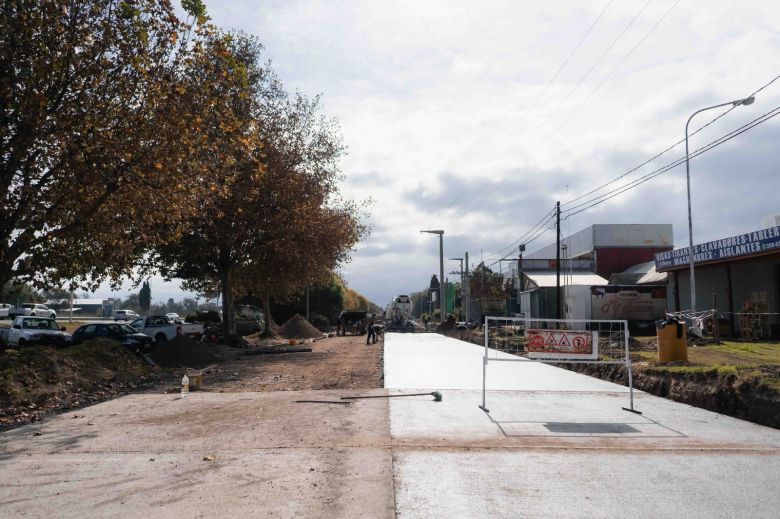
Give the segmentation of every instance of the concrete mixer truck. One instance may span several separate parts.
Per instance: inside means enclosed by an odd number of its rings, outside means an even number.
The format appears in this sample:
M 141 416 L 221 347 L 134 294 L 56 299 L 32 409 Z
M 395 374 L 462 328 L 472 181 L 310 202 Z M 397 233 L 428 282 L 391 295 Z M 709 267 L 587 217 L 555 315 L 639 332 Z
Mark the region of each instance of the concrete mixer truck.
M 412 321 L 412 312 L 413 304 L 411 298 L 407 295 L 397 295 L 385 309 L 385 323 L 387 331 L 406 332 L 410 332 L 414 331 L 414 324 Z

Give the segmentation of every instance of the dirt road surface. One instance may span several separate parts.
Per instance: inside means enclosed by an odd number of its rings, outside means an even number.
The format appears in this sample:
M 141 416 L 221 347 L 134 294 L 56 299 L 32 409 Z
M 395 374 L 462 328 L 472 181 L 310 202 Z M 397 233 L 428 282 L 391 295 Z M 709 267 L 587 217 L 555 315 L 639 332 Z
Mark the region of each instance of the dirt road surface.
M 215 373 L 206 377 L 204 390 L 223 392 L 273 391 L 336 389 L 362 389 L 383 387 L 383 343 L 366 345 L 364 336 L 330 337 L 300 346 L 311 347 L 312 352 L 256 355 L 250 350 L 226 348 L 219 352 L 224 359 Z

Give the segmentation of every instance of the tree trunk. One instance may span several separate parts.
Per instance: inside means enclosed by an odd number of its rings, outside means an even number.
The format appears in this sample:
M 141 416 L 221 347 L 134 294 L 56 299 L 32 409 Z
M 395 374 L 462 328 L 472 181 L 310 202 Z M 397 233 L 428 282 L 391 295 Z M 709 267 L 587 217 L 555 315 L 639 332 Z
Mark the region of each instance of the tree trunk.
M 233 344 L 237 342 L 238 338 L 236 327 L 234 298 L 233 298 L 232 275 L 232 266 L 227 266 L 222 269 L 221 277 L 222 291 L 222 315 L 225 339 L 229 344 Z
M 270 297 L 265 296 L 262 298 L 263 302 L 263 309 L 265 321 L 265 326 L 261 337 L 265 338 L 272 337 L 275 335 L 271 328 L 272 317 L 270 310 Z

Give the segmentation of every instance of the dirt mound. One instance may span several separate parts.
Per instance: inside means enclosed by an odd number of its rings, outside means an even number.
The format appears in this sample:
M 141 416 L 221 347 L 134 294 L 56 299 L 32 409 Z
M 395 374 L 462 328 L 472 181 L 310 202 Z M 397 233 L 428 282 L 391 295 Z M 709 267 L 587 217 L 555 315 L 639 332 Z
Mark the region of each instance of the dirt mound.
M 273 332 L 278 335 L 281 335 L 281 328 L 272 318 L 268 324 L 268 328 Z
M 284 337 L 300 339 L 315 338 L 322 337 L 324 334 L 298 314 L 296 314 L 281 327 L 280 332 Z
M 198 342 L 187 336 L 177 336 L 176 338 L 162 345 L 157 346 L 151 356 L 156 363 L 163 367 L 178 367 L 201 368 L 218 362 L 219 358 L 214 355 L 208 346 Z
M 90 405 L 146 385 L 159 378 L 159 371 L 146 365 L 141 358 L 117 342 L 105 339 L 96 339 L 66 348 L 34 347 L 0 353 L 0 430 L 11 425 L 26 423 L 39 420 L 52 411 Z

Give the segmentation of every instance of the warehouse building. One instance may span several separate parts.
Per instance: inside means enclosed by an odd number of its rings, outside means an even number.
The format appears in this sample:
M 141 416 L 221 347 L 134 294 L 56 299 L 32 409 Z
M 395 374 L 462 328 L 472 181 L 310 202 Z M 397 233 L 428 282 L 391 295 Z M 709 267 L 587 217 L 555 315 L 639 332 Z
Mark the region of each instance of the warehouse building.
M 731 335 L 751 338 L 780 337 L 780 243 L 780 225 L 739 235 L 694 245 L 694 265 L 697 311 L 715 309 L 728 321 L 727 326 Z M 658 273 L 668 273 L 668 294 L 667 307 L 670 312 L 687 312 L 691 309 L 689 255 L 689 247 L 655 254 L 655 268 Z
M 560 273 L 561 295 L 561 317 L 569 319 L 611 319 L 628 320 L 634 332 L 654 332 L 654 320 L 664 317 L 666 306 L 666 274 L 655 272 L 654 256 L 658 253 L 673 250 L 673 232 L 671 224 L 600 224 L 591 226 L 561 240 L 561 266 Z M 554 243 L 523 257 L 517 284 L 519 307 L 517 312 L 530 317 L 554 318 L 557 314 L 556 301 L 556 244 Z

